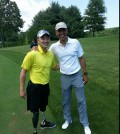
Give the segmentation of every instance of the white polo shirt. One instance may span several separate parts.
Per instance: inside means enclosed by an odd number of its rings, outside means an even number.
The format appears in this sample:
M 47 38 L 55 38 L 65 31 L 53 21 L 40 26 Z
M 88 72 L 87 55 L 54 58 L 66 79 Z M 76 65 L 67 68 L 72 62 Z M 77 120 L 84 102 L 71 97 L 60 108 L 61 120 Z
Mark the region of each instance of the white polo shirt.
M 84 52 L 80 43 L 77 39 L 72 39 L 68 37 L 68 41 L 64 47 L 60 42 L 61 41 L 59 41 L 55 43 L 50 46 L 49 50 L 51 50 L 57 58 L 59 62 L 60 68 L 60 72 L 63 74 L 69 75 L 74 74 L 80 70 L 81 68 L 79 61 L 79 57 L 81 57 L 84 53 Z

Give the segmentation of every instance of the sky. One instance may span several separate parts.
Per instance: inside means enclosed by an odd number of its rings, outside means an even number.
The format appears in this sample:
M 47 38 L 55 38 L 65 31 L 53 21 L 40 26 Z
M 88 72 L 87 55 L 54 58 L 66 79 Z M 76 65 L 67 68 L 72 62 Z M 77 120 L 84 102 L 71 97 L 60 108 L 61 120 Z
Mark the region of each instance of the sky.
M 79 10 L 82 16 L 84 15 L 85 9 L 87 9 L 87 6 L 89 2 L 89 0 L 12 0 L 10 1 L 15 1 L 20 11 L 21 17 L 25 22 L 23 28 L 21 29 L 23 32 L 27 30 L 30 26 L 32 23 L 32 21 L 34 17 L 39 11 L 46 10 L 50 5 L 52 1 L 54 2 L 58 2 L 60 6 L 65 6 L 66 8 L 71 6 L 72 5 L 76 6 Z M 108 28 L 119 27 L 119 0 L 104 0 L 105 6 L 107 10 L 106 9 L 105 17 L 107 18 L 105 26 L 105 28 Z

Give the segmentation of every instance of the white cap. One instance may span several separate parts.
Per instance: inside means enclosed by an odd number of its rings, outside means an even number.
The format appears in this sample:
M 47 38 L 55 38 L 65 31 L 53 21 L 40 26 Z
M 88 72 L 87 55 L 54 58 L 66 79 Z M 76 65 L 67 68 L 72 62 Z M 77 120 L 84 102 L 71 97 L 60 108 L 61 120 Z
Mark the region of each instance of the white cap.
M 41 37 L 46 34 L 46 35 L 50 36 L 49 32 L 45 30 L 40 30 L 37 35 L 37 38 Z
M 60 22 L 56 24 L 55 29 L 56 30 L 57 30 L 61 28 L 65 28 L 66 30 L 67 26 L 64 22 Z

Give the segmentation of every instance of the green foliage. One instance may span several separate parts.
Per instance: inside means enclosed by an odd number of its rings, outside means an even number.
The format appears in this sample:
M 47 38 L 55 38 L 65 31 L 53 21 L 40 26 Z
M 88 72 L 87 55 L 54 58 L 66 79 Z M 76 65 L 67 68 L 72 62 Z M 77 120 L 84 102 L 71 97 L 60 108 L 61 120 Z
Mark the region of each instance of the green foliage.
M 99 36 L 105 36 L 116 35 L 118 38 L 119 34 L 119 28 L 117 27 L 113 28 L 108 28 L 104 30 L 97 32 L 96 33 L 97 38 Z
M 103 36 L 101 37 L 106 36 L 111 36 L 116 35 L 118 38 L 119 34 L 119 27 L 114 27 L 116 28 L 107 28 L 103 30 L 96 32 L 95 35 L 96 37 L 100 36 L 98 37 Z M 84 36 L 85 37 L 92 37 L 92 32 L 86 32 Z
M 20 45 L 24 45 L 25 41 L 27 36 L 26 37 L 26 32 L 20 32 L 18 36 L 18 44 Z
M 4 28 L 4 30 L 11 29 L 16 32 L 20 30 L 18 29 L 21 28 L 23 24 L 23 20 L 21 18 L 20 12 L 15 2 L 11 2 L 10 0 L 0 0 L 0 12 L 1 10 L 0 15 L 1 20 L 0 18 L 0 24 L 1 28 Z
M 6 47 L 17 46 L 17 42 L 13 41 L 6 41 L 4 47 Z
M 34 17 L 32 26 L 30 28 L 27 32 L 29 42 L 31 41 L 33 37 L 36 37 L 37 32 L 41 29 L 45 29 L 49 31 L 51 35 L 51 39 L 55 39 L 57 38 L 55 34 L 55 27 L 56 23 L 61 22 L 59 21 L 63 21 L 67 23 L 69 32 L 69 36 L 72 37 L 77 37 L 75 38 L 83 37 L 84 33 L 83 32 L 83 25 L 81 21 L 82 19 L 81 13 L 80 13 L 78 8 L 74 6 L 68 7 L 70 8 L 66 8 L 63 6 L 61 6 L 57 3 L 59 2 L 52 2 L 50 7 L 45 10 L 46 11 L 41 11 Z
M 104 13 L 106 12 L 106 8 L 104 4 L 104 1 L 102 0 L 90 0 L 87 8 L 85 11 L 85 16 L 83 20 L 84 22 L 85 29 L 90 29 L 88 30 L 92 31 L 93 36 L 95 36 L 95 32 L 98 31 L 100 31 L 104 29 L 104 25 L 105 23 L 106 17 L 104 17 Z
M 0 34 L 1 32 L 0 37 L 1 40 L 2 38 L 2 42 L 4 46 L 4 41 L 8 41 L 9 40 L 14 41 L 16 37 L 14 36 L 18 34 L 16 33 L 21 30 L 18 28 L 21 28 L 23 25 L 23 20 L 21 18 L 20 12 L 15 2 L 13 2 L 9 0 L 0 0 Z
M 44 29 L 48 30 L 49 31 L 51 35 L 51 39 L 57 38 L 55 36 L 54 28 L 55 24 L 55 23 L 59 21 L 59 17 L 60 7 L 58 3 L 52 2 L 50 7 L 48 8 L 44 11 L 40 11 L 33 19 L 33 24 L 27 32 L 28 37 L 28 41 L 31 42 L 32 39 L 35 38 L 36 38 L 36 36 L 39 30 Z
M 119 34 L 119 27 L 114 27 L 116 28 L 109 28 L 105 30 L 107 32 L 113 34 Z
M 78 8 L 76 6 L 72 6 L 68 8 L 64 11 L 66 12 L 63 12 L 64 17 L 64 21 L 66 22 L 68 26 L 69 34 L 70 37 L 74 37 L 78 38 L 83 37 L 84 34 L 83 31 L 82 17 L 80 12 Z

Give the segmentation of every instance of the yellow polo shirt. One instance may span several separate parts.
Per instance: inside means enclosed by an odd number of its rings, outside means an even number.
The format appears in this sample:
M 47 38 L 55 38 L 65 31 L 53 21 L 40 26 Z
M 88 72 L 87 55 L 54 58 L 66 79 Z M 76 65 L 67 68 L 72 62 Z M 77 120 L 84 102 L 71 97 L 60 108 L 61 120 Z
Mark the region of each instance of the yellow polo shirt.
M 22 64 L 21 67 L 24 68 L 24 69 L 29 71 L 30 75 L 30 80 L 35 84 L 44 84 L 42 85 L 49 83 L 50 73 L 51 68 L 55 67 L 56 65 L 55 57 L 54 56 L 52 52 L 48 50 L 46 53 L 42 50 L 42 49 L 38 44 L 38 51 L 32 51 L 28 52 L 24 59 Z

